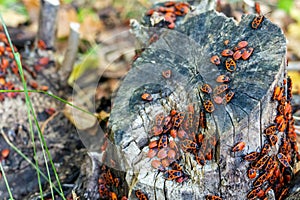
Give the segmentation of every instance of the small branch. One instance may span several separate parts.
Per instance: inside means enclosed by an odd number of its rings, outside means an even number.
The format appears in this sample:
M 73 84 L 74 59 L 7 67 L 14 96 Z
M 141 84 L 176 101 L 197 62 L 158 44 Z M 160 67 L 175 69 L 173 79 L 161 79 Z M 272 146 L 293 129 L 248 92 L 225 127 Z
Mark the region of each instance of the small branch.
M 47 47 L 51 49 L 54 48 L 54 44 L 56 36 L 55 31 L 56 33 L 56 25 L 57 13 L 60 5 L 59 0 L 40 0 L 41 4 L 40 14 L 39 19 L 39 23 L 37 39 L 40 40 L 44 41 Z
M 98 188 L 96 184 L 99 177 L 100 169 L 98 164 L 97 161 L 93 155 L 93 153 L 88 153 L 89 155 L 89 162 L 87 162 L 89 166 L 87 166 L 92 168 L 90 169 L 88 169 L 85 165 L 85 168 L 87 179 L 86 187 L 85 196 L 89 197 L 86 199 L 95 199 L 97 195 L 97 192 L 99 195 L 97 188 Z
M 68 77 L 72 71 L 74 64 L 76 60 L 77 53 L 79 42 L 79 35 L 80 37 L 79 31 L 80 25 L 79 23 L 71 22 L 70 25 L 70 34 L 68 40 L 68 45 L 64 58 L 62 65 L 59 72 L 61 76 L 60 75 L 63 84 L 67 85 L 67 81 L 66 81 Z
M 299 71 L 300 71 L 300 62 L 298 61 L 292 61 L 294 62 L 289 62 L 287 69 L 289 71 L 294 71 L 292 70 Z
M 44 131 L 49 122 L 55 118 L 61 111 L 57 111 L 59 112 L 56 112 L 53 114 L 42 124 L 41 129 L 42 134 L 44 134 Z

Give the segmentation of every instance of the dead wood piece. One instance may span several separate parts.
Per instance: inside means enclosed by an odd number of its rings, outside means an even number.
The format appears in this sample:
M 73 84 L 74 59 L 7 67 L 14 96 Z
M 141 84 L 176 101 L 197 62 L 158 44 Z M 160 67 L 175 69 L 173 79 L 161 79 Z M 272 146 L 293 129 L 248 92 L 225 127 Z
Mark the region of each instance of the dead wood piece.
M 299 187 L 300 181 L 300 171 L 298 171 L 295 175 L 294 179 L 293 180 L 290 185 L 289 194 L 287 198 L 287 200 L 295 200 L 300 199 L 300 185 Z
M 80 37 L 79 30 L 80 24 L 78 23 L 73 22 L 71 23 L 70 24 L 70 33 L 68 41 L 68 45 L 67 49 L 65 53 L 64 59 L 62 63 L 62 65 L 59 72 L 62 75 L 60 76 L 62 83 L 68 84 L 67 83 L 67 81 L 66 81 L 71 72 L 72 72 L 74 64 L 76 60 L 77 53 L 79 41 L 79 35 Z
M 148 194 L 149 199 L 204 199 L 207 194 L 216 194 L 226 199 L 246 199 L 247 193 L 252 189 L 252 183 L 247 177 L 247 163 L 241 161 L 241 156 L 249 152 L 259 150 L 266 140 L 263 134 L 263 130 L 272 123 L 276 115 L 276 103 L 271 101 L 274 86 L 283 81 L 285 68 L 286 40 L 280 28 L 265 19 L 260 29 L 253 30 L 250 25 L 255 15 L 244 15 L 238 26 L 234 20 L 214 11 L 210 11 L 190 18 L 175 31 L 168 30 L 160 34 L 159 40 L 146 49 L 137 59 L 121 85 L 115 98 L 109 122 L 114 143 L 120 147 L 121 169 L 128 172 L 126 180 L 132 190 L 140 189 Z M 178 183 L 174 181 L 167 181 L 163 172 L 159 173 L 151 167 L 151 160 L 147 156 L 149 140 L 154 140 L 151 130 L 155 123 L 155 116 L 162 112 L 166 117 L 172 108 L 182 112 L 187 112 L 187 106 L 192 103 L 195 109 L 195 113 L 199 113 L 204 102 L 214 97 L 200 91 L 200 87 L 207 83 L 214 88 L 219 85 L 215 79 L 221 74 L 228 74 L 234 78 L 229 84 L 230 90 L 235 92 L 234 98 L 227 104 L 215 105 L 215 111 L 211 113 L 206 113 L 207 129 L 198 129 L 207 137 L 211 135 L 218 136 L 218 143 L 214 150 L 214 159 L 208 162 L 202 167 L 195 160 L 194 156 L 188 153 L 184 154 L 180 162 L 189 178 L 185 183 Z M 225 58 L 220 55 L 225 48 L 234 48 L 239 42 L 244 40 L 248 41 L 250 47 L 254 48 L 254 52 L 247 61 L 237 60 L 236 72 L 228 72 L 225 67 Z M 247 145 L 243 151 L 234 153 L 230 149 L 241 140 Z M 211 63 L 210 58 L 214 55 L 219 55 L 222 63 L 218 66 Z M 145 93 L 151 94 L 152 99 L 148 101 L 142 100 L 141 95 Z M 163 77 L 162 72 L 170 69 L 172 73 L 170 78 Z M 224 40 L 230 40 L 229 47 L 224 47 Z M 174 140 L 179 143 L 179 139 Z M 135 197 L 132 193 L 131 198 Z
M 45 43 L 48 49 L 53 49 L 56 37 L 56 26 L 57 14 L 59 7 L 60 4 L 58 0 L 41 0 L 41 7 L 40 11 L 39 24 L 37 37 L 38 41 L 41 40 Z

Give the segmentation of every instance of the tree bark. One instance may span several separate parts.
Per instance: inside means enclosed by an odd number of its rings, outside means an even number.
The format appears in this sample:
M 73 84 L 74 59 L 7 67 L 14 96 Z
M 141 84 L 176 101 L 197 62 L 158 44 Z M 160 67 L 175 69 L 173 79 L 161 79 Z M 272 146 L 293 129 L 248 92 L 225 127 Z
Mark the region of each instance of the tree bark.
M 159 39 L 143 51 L 134 63 L 119 89 L 114 101 L 109 123 L 114 144 L 120 148 L 117 154 L 120 170 L 127 171 L 126 182 L 130 187 L 130 191 L 139 189 L 146 193 L 150 199 L 203 199 L 209 194 L 220 196 L 224 199 L 245 199 L 252 187 L 252 182 L 247 176 L 247 169 L 250 163 L 242 161 L 242 156 L 253 151 L 259 151 L 267 139 L 263 133 L 265 128 L 274 123 L 276 115 L 277 102 L 271 100 L 274 87 L 281 84 L 285 78 L 286 62 L 286 40 L 281 29 L 265 18 L 261 27 L 255 30 L 251 28 L 251 23 L 255 16 L 250 14 L 244 16 L 239 24 L 232 19 L 214 11 L 210 11 L 195 16 L 188 19 L 175 30 L 159 30 Z M 214 153 L 214 158 L 203 166 L 198 165 L 193 154 L 181 152 L 182 159 L 178 161 L 189 178 L 183 183 L 166 180 L 165 174 L 151 167 L 151 159 L 147 157 L 149 141 L 159 137 L 153 137 L 151 130 L 155 123 L 155 117 L 162 112 L 166 117 L 172 109 L 187 113 L 187 105 L 194 104 L 195 113 L 199 113 L 204 101 L 214 97 L 201 92 L 199 88 L 204 84 L 209 84 L 214 88 L 220 84 L 216 82 L 216 77 L 221 74 L 228 74 L 232 79 L 229 84 L 230 90 L 235 92 L 233 99 L 227 104 L 215 105 L 215 111 L 211 113 L 206 113 L 207 129 L 196 128 L 207 137 L 217 136 L 218 142 L 216 146 L 212 146 Z M 245 40 L 249 42 L 248 47 L 254 48 L 254 52 L 248 60 L 238 60 L 236 71 L 229 73 L 223 65 L 225 58 L 220 56 L 221 52 L 227 48 L 233 49 L 239 42 Z M 231 151 L 233 146 L 242 140 L 247 145 L 243 150 L 235 153 Z M 219 67 L 211 63 L 210 58 L 214 55 L 219 55 L 222 62 Z M 152 101 L 145 101 L 140 97 L 144 93 L 149 93 L 152 97 Z M 172 70 L 171 78 L 165 79 L 161 73 L 167 70 Z M 272 149 L 271 154 L 275 156 L 280 143 L 279 141 Z M 230 41 L 227 47 L 223 44 L 226 39 Z M 181 140 L 177 137 L 174 141 L 179 145 Z M 147 29 L 146 34 L 150 34 L 153 30 Z M 130 198 L 135 199 L 135 195 L 132 192 Z M 282 134 L 278 133 L 279 139 Z

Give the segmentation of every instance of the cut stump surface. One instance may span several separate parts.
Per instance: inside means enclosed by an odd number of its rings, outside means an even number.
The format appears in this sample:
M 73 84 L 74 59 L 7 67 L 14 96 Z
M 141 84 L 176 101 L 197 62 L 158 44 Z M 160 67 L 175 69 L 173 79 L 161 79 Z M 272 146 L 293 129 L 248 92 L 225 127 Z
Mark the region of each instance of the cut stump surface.
M 114 142 L 120 149 L 119 153 L 121 169 L 127 172 L 126 181 L 133 191 L 139 189 L 148 195 L 149 199 L 203 199 L 206 195 L 211 194 L 220 196 L 224 199 L 245 199 L 252 187 L 252 182 L 247 176 L 247 168 L 250 164 L 243 161 L 242 156 L 253 151 L 259 151 L 266 140 L 263 130 L 275 122 L 277 102 L 270 100 L 275 86 L 282 83 L 284 78 L 286 55 L 286 40 L 280 28 L 265 19 L 257 30 L 251 28 L 251 23 L 255 15 L 244 15 L 239 25 L 234 20 L 214 11 L 210 11 L 190 18 L 175 30 L 163 30 L 158 40 L 145 49 L 141 55 L 135 62 L 123 82 L 113 102 L 113 107 L 109 121 Z M 206 138 L 217 137 L 217 144 L 213 147 L 213 159 L 206 162 L 204 166 L 199 165 L 191 153 L 185 153 L 179 148 L 181 158 L 178 162 L 189 178 L 182 183 L 165 179 L 165 173 L 151 167 L 151 161 L 158 158 L 147 158 L 149 141 L 158 140 L 160 136 L 153 136 L 151 130 L 155 125 L 155 118 L 160 112 L 166 117 L 172 109 L 188 114 L 188 105 L 193 105 L 195 113 L 199 113 L 207 100 L 212 101 L 215 109 L 212 113 L 206 112 L 207 128 L 202 128 L 195 123 L 196 116 L 195 114 L 193 131 L 196 135 L 201 132 Z M 249 59 L 245 60 L 240 59 L 236 61 L 236 70 L 232 72 L 228 71 L 225 66 L 226 57 L 221 56 L 221 52 L 225 49 L 233 49 L 241 41 L 248 41 L 248 47 L 255 49 Z M 218 104 L 213 100 L 216 93 L 207 94 L 201 91 L 200 87 L 205 84 L 209 84 L 213 89 L 222 84 L 215 81 L 222 74 L 228 75 L 231 79 L 227 91 L 234 91 L 234 97 L 227 103 Z M 241 141 L 245 142 L 245 147 L 242 151 L 232 152 L 231 150 L 234 145 Z M 221 60 L 221 64 L 217 66 L 210 61 L 212 55 L 218 55 Z M 140 97 L 145 93 L 151 94 L 151 100 L 147 101 Z M 162 73 L 171 69 L 171 78 L 165 78 Z M 169 141 L 173 140 L 180 146 L 180 138 L 173 139 L 169 136 Z M 278 145 L 272 148 L 271 153 L 277 151 Z M 224 45 L 224 40 L 229 40 L 229 45 Z M 130 198 L 135 199 L 134 191 Z

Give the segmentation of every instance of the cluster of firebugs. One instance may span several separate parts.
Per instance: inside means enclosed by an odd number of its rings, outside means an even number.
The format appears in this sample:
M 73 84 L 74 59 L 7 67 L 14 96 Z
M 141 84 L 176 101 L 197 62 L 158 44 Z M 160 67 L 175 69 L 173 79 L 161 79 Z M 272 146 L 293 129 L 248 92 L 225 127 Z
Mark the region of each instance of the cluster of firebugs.
M 3 28 L 1 25 L 0 30 L 0 59 L 1 57 L 0 66 L 0 89 L 3 90 L 11 90 L 18 89 L 20 88 L 15 88 L 14 84 L 10 81 L 6 81 L 6 77 L 8 69 L 10 69 L 12 73 L 18 76 L 19 76 L 18 69 L 16 62 L 14 59 L 14 55 L 13 54 L 7 38 L 3 30 Z M 0 101 L 2 102 L 6 98 L 14 98 L 16 97 L 18 93 L 14 93 L 10 92 L 8 93 L 0 93 Z M 16 52 L 16 47 L 15 49 L 14 49 Z
M 221 84 L 212 89 L 209 84 L 203 84 L 199 89 L 206 94 L 212 94 L 213 100 L 205 100 L 200 111 L 195 111 L 194 103 L 187 106 L 187 112 L 182 112 L 172 109 L 168 115 L 160 113 L 155 116 L 155 122 L 150 133 L 152 137 L 149 143 L 148 157 L 153 158 L 151 162 L 152 167 L 164 173 L 165 180 L 171 180 L 181 183 L 188 179 L 189 175 L 185 173 L 183 168 L 180 164 L 181 157 L 179 149 L 186 153 L 192 154 L 199 165 L 203 166 L 214 158 L 214 148 L 218 142 L 216 136 L 207 136 L 199 132 L 195 134 L 200 128 L 207 129 L 206 115 L 213 112 L 215 108 L 213 103 L 220 104 L 228 104 L 234 96 L 234 92 L 230 90 L 227 84 L 230 82 L 230 77 L 226 75 L 219 75 L 215 81 Z M 254 179 L 253 188 L 247 195 L 247 199 L 268 199 L 267 194 L 271 189 L 275 192 L 276 199 L 282 199 L 287 195 L 288 189 L 287 185 L 291 180 L 293 174 L 292 167 L 295 161 L 292 158 L 296 157 L 299 162 L 300 156 L 297 145 L 291 103 L 292 95 L 291 91 L 292 87 L 291 79 L 288 76 L 284 81 L 282 86 L 276 86 L 272 97 L 272 101 L 278 102 L 277 113 L 274 123 L 265 128 L 264 133 L 266 139 L 264 144 L 260 151 L 255 151 L 244 155 L 242 159 L 250 163 L 247 172 L 248 179 Z M 225 63 L 225 67 L 228 72 L 233 73 L 236 69 L 237 65 L 236 63 L 239 59 L 246 60 L 251 56 L 254 50 L 252 47 L 248 47 L 248 41 L 241 41 L 232 49 L 225 49 L 220 53 L 222 57 L 226 58 Z M 146 15 L 150 16 L 155 12 L 164 13 L 165 20 L 168 22 L 168 28 L 173 29 L 175 25 L 176 16 L 180 16 L 184 15 L 189 11 L 190 7 L 187 3 L 173 2 L 167 2 L 162 6 L 148 11 Z M 263 21 L 264 17 L 260 12 L 259 3 L 255 3 L 255 8 L 258 15 L 252 20 L 251 27 L 254 29 L 258 29 Z M 116 184 L 109 171 L 102 172 L 101 179 L 102 183 L 101 187 L 104 188 L 103 183 L 108 184 Z M 246 142 L 240 141 L 230 149 L 233 152 L 242 152 L 246 146 Z M 146 200 L 149 198 L 140 189 L 134 192 L 138 200 Z M 214 65 L 219 65 L 223 62 L 218 55 L 213 55 L 210 60 Z M 151 93 L 142 93 L 141 100 L 149 102 L 153 100 Z M 283 133 L 280 139 L 280 146 L 277 154 L 271 154 L 276 145 L 279 141 L 279 133 Z M 218 196 L 209 194 L 205 196 L 207 200 L 221 200 L 222 198 Z M 167 79 L 171 78 L 172 73 L 171 69 L 162 72 L 162 76 Z M 111 192 L 104 192 L 99 190 L 101 195 L 108 196 L 112 199 L 115 194 Z M 224 44 L 226 47 L 230 41 L 225 39 Z M 124 196 L 122 200 L 128 199 Z
M 119 188 L 120 183 L 120 179 L 118 177 L 114 177 L 110 169 L 103 165 L 101 168 L 101 172 L 99 176 L 98 183 L 100 197 L 101 199 L 105 199 L 118 200 L 118 197 L 116 192 L 113 191 Z M 121 197 L 121 200 L 125 200 L 129 199 L 125 196 Z
M 273 93 L 272 100 L 273 101 L 277 102 L 277 115 L 274 120 L 274 124 L 270 125 L 264 129 L 264 134 L 266 138 L 265 142 L 260 151 L 256 151 L 246 154 L 243 158 L 250 163 L 247 173 L 248 178 L 254 180 L 253 185 L 253 189 L 248 193 L 247 198 L 250 199 L 268 199 L 267 194 L 271 189 L 273 190 L 277 199 L 281 200 L 287 195 L 288 189 L 287 184 L 289 184 L 293 175 L 293 171 L 292 167 L 295 163 L 294 157 L 299 161 L 300 157 L 297 146 L 295 129 L 294 124 L 294 120 L 292 116 L 292 109 L 291 105 L 292 95 L 291 91 L 292 89 L 292 83 L 289 77 L 283 80 L 283 86 L 276 86 Z M 276 146 L 280 142 L 279 148 L 277 151 Z
M 7 77 L 11 74 L 17 77 L 21 80 L 17 64 L 14 58 L 14 56 L 6 35 L 5 34 L 2 26 L 0 26 L 0 90 L 20 90 L 20 88 L 16 87 L 11 81 L 7 81 Z M 31 76 L 34 80 L 37 76 L 37 72 L 41 71 L 45 67 L 49 64 L 49 57 L 39 57 L 32 68 L 23 63 L 23 67 Z M 31 79 L 30 81 L 25 75 L 25 80 L 27 80 L 28 85 L 30 85 L 33 89 L 37 89 L 47 91 L 48 87 L 44 85 L 39 86 L 37 82 Z M 4 101 L 6 97 L 7 98 L 16 98 L 19 93 L 15 92 L 7 92 L 3 93 L 0 93 L 0 102 Z M 38 49 L 47 49 L 45 44 L 41 39 L 38 43 Z M 13 46 L 15 52 L 17 52 L 17 47 Z
M 0 158 L 0 162 L 2 162 L 9 156 L 10 150 L 8 149 L 2 149 L 1 151 Z M 0 170 L 0 180 L 2 177 L 2 173 Z
M 214 108 L 214 103 L 219 104 L 225 104 L 229 103 L 234 96 L 234 91 L 230 90 L 229 89 L 228 83 L 230 82 L 230 77 L 224 74 L 221 75 L 220 75 L 216 78 L 216 82 L 221 83 L 222 84 L 218 85 L 213 89 L 212 88 L 209 84 L 204 84 L 200 87 L 201 91 L 207 94 L 212 94 L 213 98 L 213 102 L 210 100 L 204 100 L 203 105 L 205 110 L 210 113 L 214 111 L 215 107 Z M 232 73 L 236 70 L 237 66 L 236 62 L 240 59 L 247 60 L 252 54 L 254 49 L 250 47 L 248 47 L 248 42 L 246 41 L 241 41 L 232 49 L 228 49 L 230 48 L 225 49 L 221 52 L 221 56 L 226 58 L 225 62 L 225 66 L 226 70 L 230 73 Z M 218 55 L 213 55 L 210 60 L 212 63 L 218 66 L 222 63 L 221 60 Z M 223 45 L 227 46 L 229 42 L 229 40 L 225 40 Z
M 173 180 L 179 183 L 181 183 L 190 177 L 184 172 L 183 167 L 179 164 L 181 156 L 179 149 L 182 149 L 184 153 L 188 153 L 192 154 L 199 165 L 203 166 L 214 158 L 215 148 L 217 144 L 217 137 L 205 135 L 199 131 L 200 128 L 204 130 L 207 128 L 206 115 L 213 112 L 215 108 L 213 102 L 210 100 L 205 100 L 200 111 L 196 112 L 193 104 L 189 104 L 187 107 L 187 112 L 179 112 L 174 109 L 169 112 L 171 113 L 165 117 L 163 113 L 159 113 L 155 118 L 155 124 L 150 131 L 152 136 L 149 146 L 148 158 L 156 158 L 151 161 L 152 167 L 164 172 L 164 177 L 168 180 Z M 228 75 L 219 75 L 216 79 L 217 82 L 222 84 L 213 89 L 208 84 L 204 84 L 199 88 L 203 93 L 208 94 L 213 93 L 214 102 L 218 104 L 226 104 L 230 102 L 234 95 L 234 91 L 227 91 L 229 88 L 227 84 L 231 81 Z M 228 71 L 232 73 L 236 70 L 236 65 L 235 61 L 241 58 L 245 60 L 249 58 L 253 51 L 253 48 L 248 47 L 248 41 L 240 41 L 233 50 L 227 48 L 221 52 L 221 56 L 229 58 L 225 62 L 225 66 Z M 147 101 L 152 101 L 153 99 L 150 93 L 143 93 L 141 96 L 142 100 Z M 243 149 L 245 144 L 241 143 L 232 148 L 233 152 L 239 151 Z M 221 63 L 220 58 L 216 55 L 211 58 L 211 62 L 217 65 Z M 162 76 L 167 79 L 171 77 L 171 70 L 162 71 Z M 213 195 L 207 195 L 205 199 L 220 199 L 220 197 Z M 228 45 L 229 41 L 225 41 L 224 44 Z
M 164 4 L 156 8 L 151 9 L 147 11 L 146 16 L 150 16 L 152 18 L 149 20 L 153 21 L 150 23 L 154 26 L 158 26 L 165 27 L 165 26 L 170 29 L 174 29 L 175 27 L 175 23 L 178 17 L 182 17 L 186 15 L 190 10 L 190 6 L 188 3 L 184 2 L 165 2 Z

